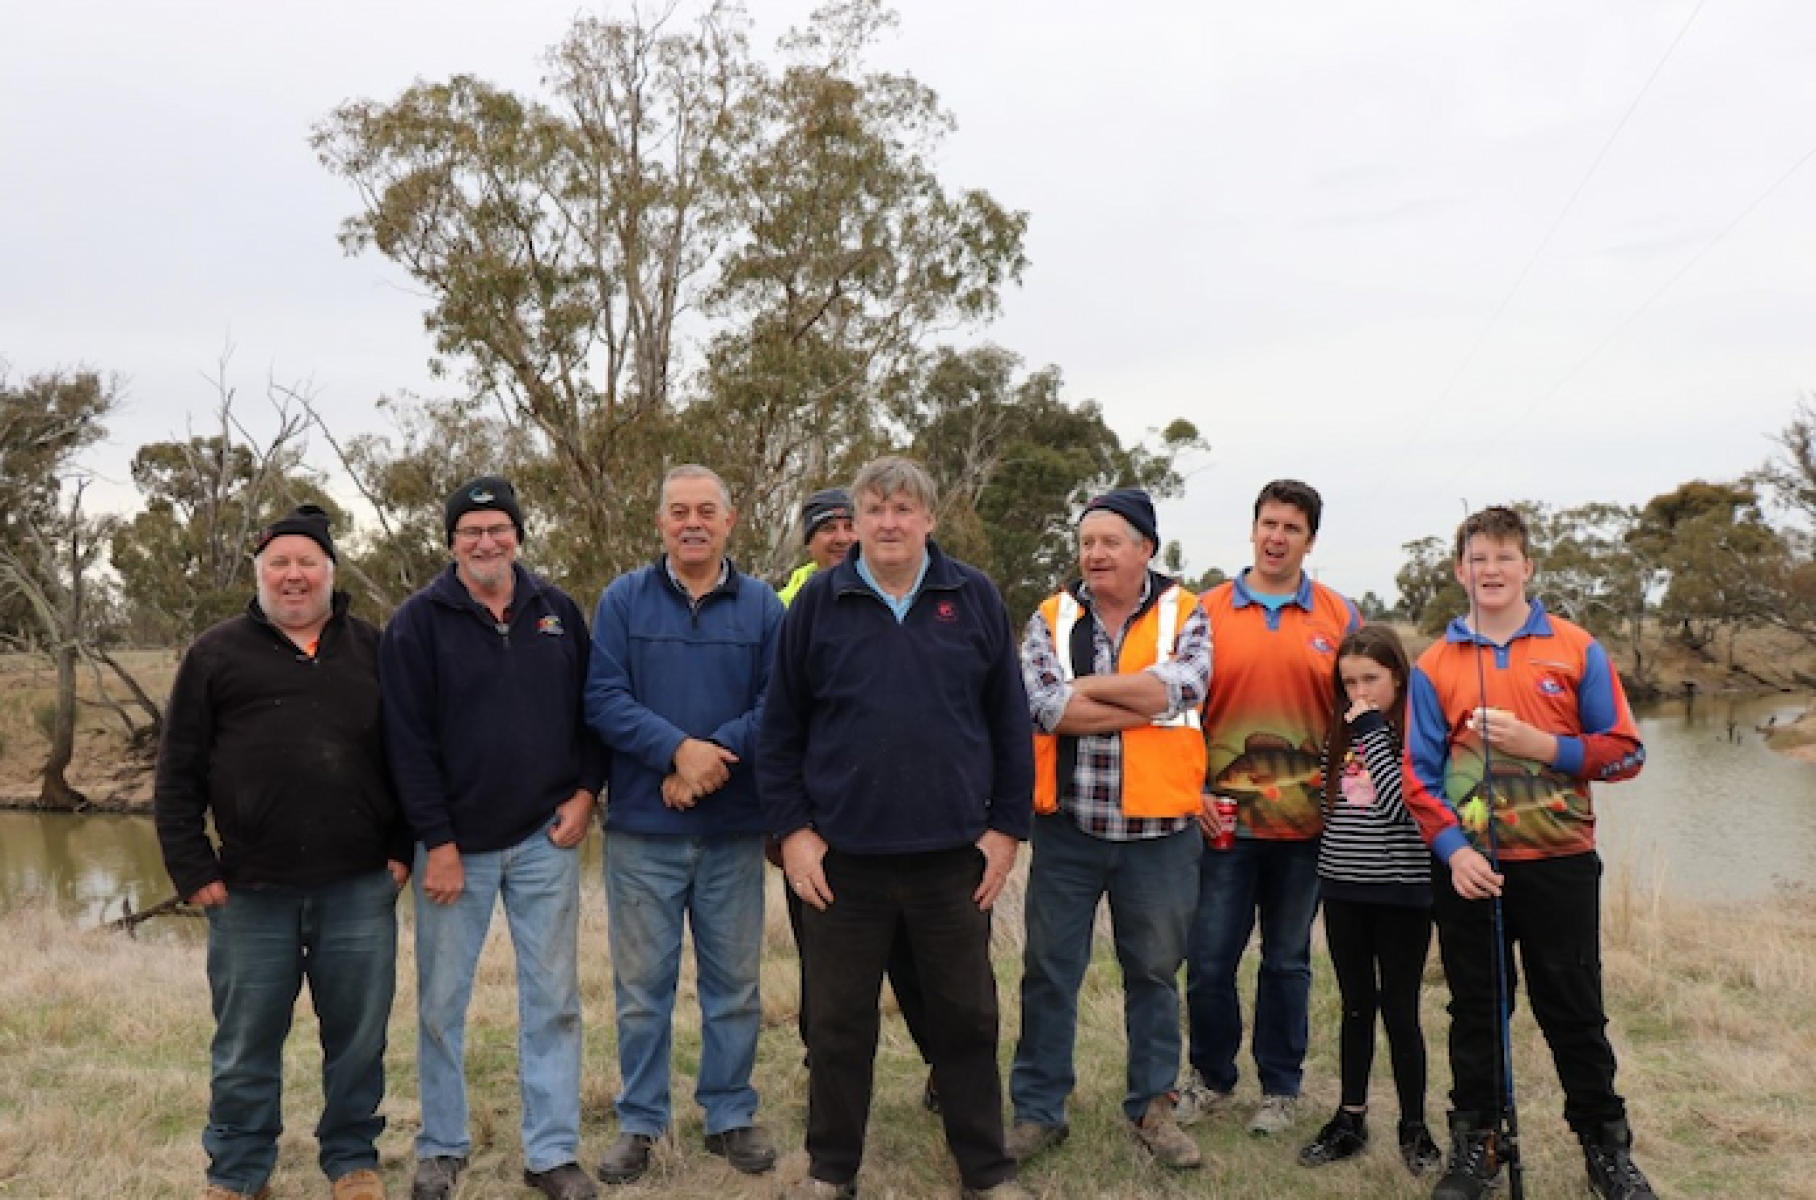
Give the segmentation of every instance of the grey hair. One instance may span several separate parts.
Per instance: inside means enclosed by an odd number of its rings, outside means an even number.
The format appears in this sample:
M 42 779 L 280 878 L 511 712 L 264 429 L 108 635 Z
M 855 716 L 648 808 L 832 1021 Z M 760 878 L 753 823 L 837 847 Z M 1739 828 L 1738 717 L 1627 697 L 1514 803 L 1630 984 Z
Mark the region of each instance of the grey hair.
M 666 503 L 666 496 L 669 483 L 679 479 L 708 479 L 716 485 L 720 493 L 725 508 L 730 511 L 733 507 L 728 487 L 723 479 L 718 473 L 703 465 L 690 463 L 671 468 L 664 476 L 659 499 L 659 512 Z
M 908 458 L 897 456 L 885 456 L 872 461 L 860 469 L 850 488 L 853 499 L 861 506 L 864 494 L 871 494 L 885 500 L 899 493 L 904 493 L 920 503 L 930 514 L 935 511 L 937 503 L 937 488 L 932 478 L 920 464 Z

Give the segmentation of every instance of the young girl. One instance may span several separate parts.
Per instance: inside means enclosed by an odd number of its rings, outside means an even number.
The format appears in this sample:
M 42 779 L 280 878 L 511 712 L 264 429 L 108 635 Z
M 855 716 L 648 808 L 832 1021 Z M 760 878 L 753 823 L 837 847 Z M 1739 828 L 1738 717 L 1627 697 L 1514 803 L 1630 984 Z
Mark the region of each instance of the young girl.
M 1401 1115 L 1397 1133 L 1402 1157 L 1416 1175 L 1441 1163 L 1441 1154 L 1425 1123 L 1426 1056 L 1419 1014 L 1421 978 L 1431 938 L 1431 856 L 1401 798 L 1401 758 L 1409 661 L 1395 632 L 1385 625 L 1367 624 L 1348 635 L 1339 647 L 1334 679 L 1334 717 L 1325 751 L 1324 794 L 1325 821 L 1318 861 L 1325 931 L 1343 1005 L 1340 1039 L 1341 1105 L 1299 1157 L 1304 1166 L 1319 1166 L 1354 1156 L 1368 1144 L 1365 1119 L 1377 1010 L 1386 1029 Z

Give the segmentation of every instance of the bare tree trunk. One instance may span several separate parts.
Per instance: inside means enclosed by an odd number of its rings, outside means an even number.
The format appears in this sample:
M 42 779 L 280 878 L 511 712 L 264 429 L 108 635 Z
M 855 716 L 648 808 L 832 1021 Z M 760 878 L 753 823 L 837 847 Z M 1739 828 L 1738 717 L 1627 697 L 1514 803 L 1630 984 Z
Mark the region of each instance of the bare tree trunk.
M 43 779 L 38 801 L 40 808 L 74 811 L 87 807 L 87 797 L 73 787 L 66 779 L 67 770 L 73 760 L 76 714 L 77 651 L 73 643 L 66 642 L 57 647 L 53 655 L 57 673 L 56 691 L 57 711 L 52 730 L 50 752 L 43 770 Z

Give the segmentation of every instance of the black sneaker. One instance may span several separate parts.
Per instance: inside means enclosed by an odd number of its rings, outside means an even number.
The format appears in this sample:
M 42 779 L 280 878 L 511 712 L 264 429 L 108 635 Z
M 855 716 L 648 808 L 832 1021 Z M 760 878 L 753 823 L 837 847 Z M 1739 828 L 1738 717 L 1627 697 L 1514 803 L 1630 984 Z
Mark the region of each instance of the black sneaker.
M 598 1172 L 601 1181 L 613 1185 L 628 1184 L 642 1177 L 650 1166 L 654 1139 L 646 1134 L 622 1133 L 608 1150 L 601 1161 Z
M 1495 1131 L 1481 1126 L 1477 1114 L 1470 1112 L 1451 1112 L 1449 1121 L 1452 1146 L 1449 1167 L 1432 1193 L 1432 1200 L 1479 1200 L 1490 1190 L 1501 1186 L 1498 1140 Z
M 524 1169 L 523 1176 L 524 1185 L 537 1189 L 551 1200 L 596 1200 L 597 1188 L 577 1163 L 569 1162 L 541 1172 Z
M 1365 1150 L 1368 1140 L 1364 1114 L 1340 1108 L 1333 1117 L 1299 1153 L 1298 1160 L 1303 1167 L 1318 1167 L 1350 1158 Z
M 1625 1118 L 1604 1125 L 1599 1136 L 1593 1139 L 1584 1135 L 1582 1139 L 1590 1187 L 1593 1192 L 1604 1200 L 1656 1200 L 1656 1195 L 1645 1176 L 1630 1158 L 1631 1132 Z
M 438 1156 L 418 1160 L 413 1178 L 411 1192 L 412 1200 L 445 1200 L 452 1195 L 460 1175 L 468 1165 L 466 1157 Z
M 1401 1119 L 1398 1128 L 1398 1141 L 1401 1157 L 1413 1175 L 1420 1176 L 1443 1165 L 1443 1154 L 1423 1120 L 1411 1119 Z
M 704 1144 L 710 1153 L 724 1157 L 732 1167 L 742 1173 L 754 1175 L 766 1173 L 773 1168 L 777 1157 L 774 1144 L 760 1127 L 748 1126 L 705 1135 Z

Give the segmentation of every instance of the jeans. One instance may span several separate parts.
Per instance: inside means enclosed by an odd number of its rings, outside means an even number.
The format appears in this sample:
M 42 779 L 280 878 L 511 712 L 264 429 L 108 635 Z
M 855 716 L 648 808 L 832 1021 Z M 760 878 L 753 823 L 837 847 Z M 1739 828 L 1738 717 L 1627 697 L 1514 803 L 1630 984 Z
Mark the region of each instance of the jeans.
M 1625 1117 L 1625 1101 L 1615 1090 L 1616 1059 L 1607 1037 L 1602 987 L 1599 932 L 1601 861 L 1594 851 L 1560 858 L 1500 863 L 1505 880 L 1501 899 L 1509 1018 L 1522 966 L 1534 1016 L 1550 1047 L 1565 1099 L 1565 1119 L 1574 1132 L 1601 1140 L 1603 1125 Z M 1455 1110 L 1476 1113 L 1485 1123 L 1501 1110 L 1503 1095 L 1500 1015 L 1495 982 L 1496 963 L 1492 902 L 1464 900 L 1451 888 L 1448 871 L 1440 867 L 1434 880 L 1434 908 L 1442 958 L 1451 993 L 1449 1042 Z
M 541 1172 L 578 1160 L 580 1112 L 579 1093 L 582 1047 L 577 945 L 579 850 L 555 847 L 545 825 L 513 848 L 461 855 L 466 885 L 452 905 L 433 904 L 421 891 L 427 852 L 418 844 L 414 879 L 418 970 L 418 1062 L 423 1126 L 415 1145 L 417 1157 L 466 1157 L 471 1147 L 464 1068 L 466 1018 L 477 964 L 496 904 L 501 898 L 517 962 L 519 1078 L 525 1167 Z
M 694 1096 L 704 1110 L 708 1135 L 753 1125 L 759 1098 L 751 1083 L 761 1023 L 759 986 L 764 920 L 762 836 L 755 834 L 706 839 L 608 832 L 604 861 L 622 1089 L 615 1103 L 621 1132 L 657 1136 L 667 1129 L 671 1119 L 670 1070 L 673 1017 L 685 926 L 692 930 L 703 1041 Z
M 1015 1165 L 1005 1152 L 998 1062 L 998 1004 L 990 953 L 990 919 L 971 897 L 982 879 L 983 857 L 975 847 L 967 846 L 944 851 L 882 855 L 827 854 L 823 866 L 834 900 L 825 912 L 809 907 L 803 913 L 802 935 L 808 975 L 810 1075 L 806 1142 L 812 1178 L 837 1185 L 854 1180 L 861 1163 L 870 1108 L 879 1025 L 881 980 L 900 924 L 912 942 L 925 1004 L 927 1052 L 939 1084 L 944 1132 L 965 1187 L 981 1190 L 1015 1178 Z
M 1138 1122 L 1153 1099 L 1173 1088 L 1180 1058 L 1178 972 L 1184 957 L 1197 895 L 1197 864 L 1204 842 L 1195 824 L 1162 838 L 1117 842 L 1092 837 L 1064 813 L 1036 818 L 1032 836 L 1033 855 L 1026 896 L 1026 942 L 1021 995 L 1022 1026 L 1009 1079 L 1015 1119 L 1049 1127 L 1066 1125 L 1065 1104 L 1076 1083 L 1074 1064 L 1078 993 L 1092 955 L 1095 916 L 1100 897 L 1108 894 L 1116 952 L 1124 984 L 1124 1019 L 1128 1056 L 1124 1115 Z
M 383 1058 L 395 982 L 397 889 L 387 869 L 313 888 L 271 890 L 233 889 L 226 904 L 208 909 L 207 971 L 216 1026 L 211 1055 L 211 1098 L 203 1145 L 209 1157 L 208 1182 L 235 1192 L 254 1194 L 264 1186 L 276 1163 L 282 1123 L 282 1053 L 302 983 L 307 980 L 322 1042 L 324 1105 L 316 1130 L 321 1168 L 330 1179 L 379 1164 L 375 1143 L 386 1122 L 377 1112 L 385 1090 Z
M 1200 887 L 1188 961 L 1189 1060 L 1213 1089 L 1231 1091 L 1239 1078 L 1236 1061 L 1242 1038 L 1242 1012 L 1237 983 L 1238 968 L 1259 913 L 1261 954 L 1251 1048 L 1264 1094 L 1296 1096 L 1300 1091 L 1309 1031 L 1311 929 L 1319 895 L 1316 840 L 1286 841 L 1240 838 L 1227 850 L 1206 849 L 1200 863 Z

